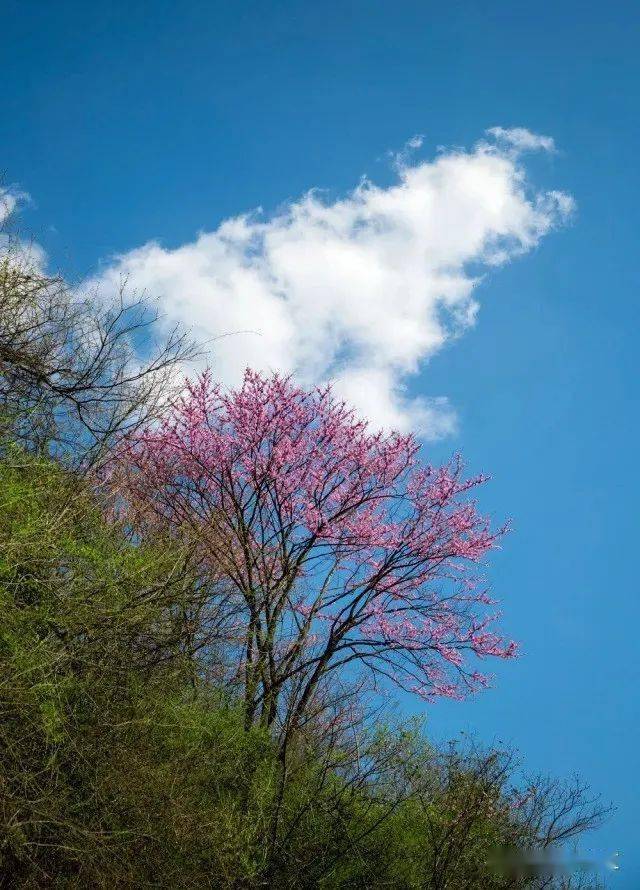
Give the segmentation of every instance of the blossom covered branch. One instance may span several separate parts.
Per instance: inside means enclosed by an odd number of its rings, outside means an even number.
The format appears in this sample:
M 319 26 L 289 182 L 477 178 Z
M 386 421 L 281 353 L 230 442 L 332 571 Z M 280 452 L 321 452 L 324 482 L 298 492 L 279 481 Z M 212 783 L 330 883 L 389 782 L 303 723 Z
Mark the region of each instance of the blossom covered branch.
M 230 584 L 241 604 L 242 672 L 248 726 L 259 718 L 267 725 L 278 719 L 295 725 L 336 669 L 357 674 L 368 671 L 377 679 L 389 680 L 428 699 L 438 696 L 457 697 L 486 685 L 488 677 L 472 668 L 469 656 L 511 658 L 517 647 L 492 630 L 495 615 L 485 613 L 491 602 L 478 578 L 478 566 L 501 536 L 478 511 L 470 495 L 486 477 L 465 478 L 459 458 L 437 468 L 420 463 L 418 442 L 411 436 L 373 432 L 327 387 L 305 391 L 288 378 L 247 372 L 240 389 L 229 392 L 214 384 L 208 371 L 191 383 L 164 422 L 140 432 L 122 444 L 111 473 L 119 479 L 129 522 L 170 528 L 177 534 L 194 533 L 203 563 Z

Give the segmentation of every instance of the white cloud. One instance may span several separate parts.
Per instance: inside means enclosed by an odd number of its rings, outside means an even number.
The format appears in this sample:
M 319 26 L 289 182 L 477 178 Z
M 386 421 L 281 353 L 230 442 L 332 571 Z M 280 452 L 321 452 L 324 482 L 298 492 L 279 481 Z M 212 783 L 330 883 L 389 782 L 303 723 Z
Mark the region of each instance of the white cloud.
M 512 128 L 494 127 L 487 130 L 486 133 L 498 142 L 512 146 L 515 150 L 519 152 L 543 150 L 550 152 L 555 152 L 555 144 L 553 138 L 533 133 L 525 128 Z
M 455 425 L 455 414 L 445 398 L 410 397 L 405 388 L 424 363 L 449 341 L 474 323 L 478 307 L 473 293 L 484 271 L 531 249 L 572 211 L 572 198 L 560 192 L 537 192 L 530 187 L 520 160 L 521 151 L 553 148 L 552 140 L 525 131 L 496 129 L 470 150 L 444 150 L 434 159 L 409 162 L 409 151 L 420 148 L 421 138 L 415 137 L 395 159 L 396 183 L 384 188 L 365 180 L 343 198 L 331 202 L 313 190 L 269 218 L 260 211 L 232 218 L 181 247 L 168 249 L 153 241 L 114 259 L 100 275 L 101 288 L 114 287 L 124 274 L 132 287 L 159 298 L 167 323 L 182 322 L 203 338 L 223 337 L 214 343 L 211 361 L 214 373 L 230 386 L 238 382 L 246 366 L 294 373 L 305 385 L 332 379 L 340 392 L 376 425 L 414 431 L 427 438 L 447 434 Z
M 4 225 L 14 213 L 18 209 L 19 205 L 29 200 L 29 196 L 25 193 L 11 187 L 7 188 L 0 187 L 0 228 Z
M 29 194 L 14 187 L 0 187 L 0 250 L 5 257 L 8 253 L 12 258 L 35 273 L 46 274 L 46 270 L 48 258 L 46 252 L 42 246 L 32 239 L 28 241 L 21 239 L 19 229 L 15 228 L 13 224 L 15 216 L 27 205 L 32 201 Z

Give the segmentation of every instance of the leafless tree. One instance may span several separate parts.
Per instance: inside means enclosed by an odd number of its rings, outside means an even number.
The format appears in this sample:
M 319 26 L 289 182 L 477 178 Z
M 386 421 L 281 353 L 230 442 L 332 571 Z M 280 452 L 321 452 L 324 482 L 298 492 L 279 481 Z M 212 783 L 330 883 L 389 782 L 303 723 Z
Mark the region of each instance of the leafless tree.
M 484 879 L 487 888 L 535 888 L 539 890 L 573 890 L 602 887 L 595 864 L 573 861 L 561 854 L 572 852 L 571 842 L 602 825 L 612 809 L 591 793 L 587 785 L 578 779 L 563 781 L 545 775 L 521 776 L 517 788 L 511 784 L 520 772 L 518 759 L 513 752 L 500 750 L 484 751 L 471 743 L 463 746 L 453 746 L 435 759 L 431 774 L 431 785 L 418 795 L 427 828 L 430 865 L 428 887 L 432 890 L 447 890 L 464 886 L 481 886 Z M 485 834 L 487 828 L 501 830 L 494 849 Z M 462 884 L 452 876 L 463 874 Z
M 180 382 L 180 367 L 196 357 L 197 351 L 189 336 L 177 329 L 171 330 L 162 342 L 149 346 L 158 317 L 142 299 L 127 300 L 126 282 L 105 302 L 98 293 L 80 294 L 59 275 L 47 275 L 40 266 L 37 250 L 31 250 L 16 238 L 5 235 L 0 243 L 0 423 L 31 450 L 56 454 L 83 468 L 94 466 L 117 437 L 154 418 L 167 405 Z M 139 359 L 139 350 L 147 354 L 144 360 Z

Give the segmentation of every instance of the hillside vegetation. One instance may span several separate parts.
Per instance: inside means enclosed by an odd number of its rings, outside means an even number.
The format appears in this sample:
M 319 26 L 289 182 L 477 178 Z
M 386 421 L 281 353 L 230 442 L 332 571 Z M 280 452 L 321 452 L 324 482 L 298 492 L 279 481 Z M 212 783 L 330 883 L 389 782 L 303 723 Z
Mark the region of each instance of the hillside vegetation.
M 511 752 L 479 748 L 470 741 L 441 750 L 431 746 L 420 722 L 391 719 L 394 686 L 410 687 L 416 675 L 424 698 L 470 691 L 484 681 L 467 666 L 467 657 L 511 657 L 509 646 L 461 607 L 440 602 L 426 625 L 426 600 L 409 591 L 434 591 L 444 580 L 431 566 L 473 560 L 492 545 L 488 530 L 463 501 L 465 490 L 456 469 L 420 484 L 446 488 L 436 512 L 399 513 L 404 538 L 382 537 L 363 500 L 346 527 L 347 495 L 335 502 L 304 503 L 305 543 L 282 488 L 273 485 L 280 523 L 278 545 L 263 531 L 273 519 L 258 495 L 247 505 L 213 492 L 213 476 L 228 458 L 229 416 L 218 430 L 209 415 L 187 431 L 176 422 L 177 372 L 196 350 L 178 333 L 141 367 L 133 345 L 152 321 L 143 306 L 78 298 L 60 279 L 47 278 L 19 245 L 6 241 L 0 270 L 0 888 L 430 888 L 440 890 L 597 886 L 516 863 L 532 849 L 555 851 L 598 824 L 607 812 L 579 781 L 526 777 Z M 406 446 L 375 450 L 375 485 L 393 484 L 396 499 Z M 277 472 L 298 492 L 309 483 L 297 472 L 307 440 L 289 430 L 289 448 Z M 252 465 L 272 475 L 274 459 L 261 442 Z M 282 386 L 293 416 L 308 397 Z M 422 546 L 428 519 L 432 545 L 449 548 L 436 558 Z M 312 552 L 321 540 L 324 548 L 311 568 L 296 554 Z M 410 646 L 403 617 L 410 603 L 415 615 Z M 169 433 L 190 444 L 176 460 Z M 243 460 L 252 448 L 247 438 L 232 459 Z M 332 413 L 323 434 L 328 438 L 341 419 Z M 333 560 L 319 588 L 319 565 L 326 567 L 329 551 Z M 349 451 L 339 463 L 343 489 Z M 204 427 L 218 444 L 202 444 Z M 330 448 L 347 447 L 335 432 Z M 207 452 L 207 483 L 199 475 Z M 410 556 L 413 575 L 400 575 Z M 334 581 L 347 565 L 349 581 Z M 232 485 L 248 484 L 239 474 Z

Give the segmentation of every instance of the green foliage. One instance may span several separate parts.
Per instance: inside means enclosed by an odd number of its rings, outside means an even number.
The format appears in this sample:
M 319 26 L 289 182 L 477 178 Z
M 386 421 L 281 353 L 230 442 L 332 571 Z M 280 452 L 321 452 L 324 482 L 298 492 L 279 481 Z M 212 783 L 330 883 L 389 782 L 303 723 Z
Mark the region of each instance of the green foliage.
M 212 690 L 195 691 L 178 619 L 188 600 L 190 579 L 184 575 L 185 555 L 161 544 L 133 546 L 121 531 L 106 524 L 85 485 L 52 464 L 36 462 L 12 450 L 0 466 L 0 606 L 3 615 L 0 630 L 0 791 L 2 811 L 0 875 L 28 887 L 51 883 L 73 886 L 154 886 L 159 874 L 165 886 L 204 886 L 212 873 L 236 872 L 239 860 L 248 874 L 260 868 L 258 843 L 261 811 L 267 806 L 275 765 L 270 740 L 243 731 L 241 715 Z M 242 763 L 254 764 L 243 807 L 253 810 L 250 823 L 241 805 Z

